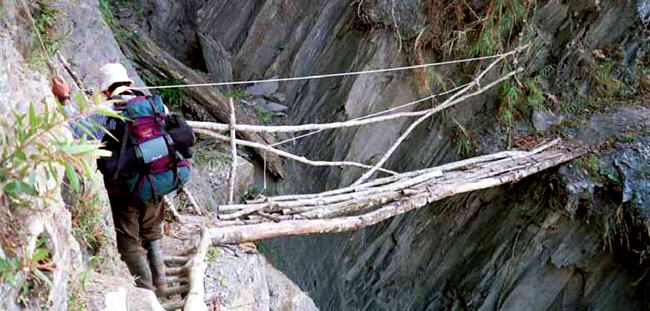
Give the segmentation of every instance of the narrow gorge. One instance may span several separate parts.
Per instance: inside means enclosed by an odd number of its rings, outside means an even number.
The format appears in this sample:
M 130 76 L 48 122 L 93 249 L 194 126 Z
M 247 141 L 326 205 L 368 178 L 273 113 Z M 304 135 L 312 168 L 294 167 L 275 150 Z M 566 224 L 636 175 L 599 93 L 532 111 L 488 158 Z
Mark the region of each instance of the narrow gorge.
M 59 71 L 70 73 L 69 81 L 83 91 L 95 87 L 94 71 L 105 62 L 123 62 L 138 85 L 156 86 L 297 77 L 401 67 L 473 58 L 478 60 L 417 69 L 306 80 L 184 89 L 152 89 L 174 110 L 182 111 L 188 120 L 229 122 L 210 100 L 234 98 L 243 120 L 266 125 L 292 125 L 346 121 L 395 108 L 404 113 L 431 108 L 441 102 L 436 98 L 397 109 L 402 105 L 467 84 L 491 61 L 479 58 L 527 47 L 486 76 L 490 81 L 520 66 L 524 71 L 494 88 L 436 114 L 415 129 L 382 167 L 397 172 L 415 171 L 477 156 L 512 149 L 528 150 L 556 138 L 587 151 L 584 156 L 515 183 L 453 196 L 364 229 L 343 233 L 283 237 L 237 246 L 213 247 L 204 286 L 219 310 L 648 310 L 650 283 L 648 255 L 650 251 L 650 0 L 517 1 L 513 0 L 259 0 L 179 1 L 43 0 L 28 4 Z M 128 275 L 112 247 L 110 213 L 105 204 L 94 224 L 108 240 L 92 242 L 79 232 L 80 216 L 76 208 L 84 199 L 60 197 L 36 210 L 16 211 L 5 187 L 0 196 L 5 214 L 1 221 L 0 270 L 18 245 L 35 245 L 41 231 L 47 233 L 51 256 L 59 268 L 47 273 L 54 285 L 45 295 L 29 296 L 2 277 L 0 309 L 102 310 L 107 307 L 103 296 L 121 287 L 128 299 L 141 295 L 128 284 Z M 40 48 L 21 1 L 2 0 L 0 8 L 0 89 L 3 119 L 12 120 L 14 111 L 28 113 L 30 102 L 55 104 L 48 85 L 47 68 L 33 54 Z M 311 166 L 240 147 L 236 197 L 245 200 L 272 195 L 315 193 L 349 186 L 365 172 L 363 168 Z M 303 138 L 284 133 L 247 135 L 246 139 L 269 145 L 288 140 L 281 148 L 306 158 L 375 164 L 414 121 L 411 117 L 363 126 L 320 131 Z M 196 177 L 189 186 L 208 214 L 227 201 L 229 146 L 200 135 L 194 159 Z M 186 224 L 166 223 L 166 251 L 175 254 L 194 245 L 187 231 L 210 221 L 189 215 Z M 11 223 L 13 219 L 35 219 L 24 237 Z M 76 288 L 88 271 L 92 272 L 90 292 Z M 94 187 L 101 193 L 101 176 L 97 173 Z

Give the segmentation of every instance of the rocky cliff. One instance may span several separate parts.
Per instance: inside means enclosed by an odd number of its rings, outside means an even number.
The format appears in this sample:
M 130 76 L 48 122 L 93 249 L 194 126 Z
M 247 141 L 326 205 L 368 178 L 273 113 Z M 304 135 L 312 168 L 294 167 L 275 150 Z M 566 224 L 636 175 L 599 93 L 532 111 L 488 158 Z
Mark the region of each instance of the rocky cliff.
M 135 288 L 131 278 L 116 252 L 111 214 L 100 174 L 94 171 L 94 157 L 77 157 L 74 147 L 87 146 L 85 141 L 74 141 L 63 113 L 56 113 L 58 107 L 50 91 L 49 79 L 57 73 L 65 78 L 81 110 L 82 93 L 96 92 L 98 67 L 107 62 L 121 62 L 128 68 L 130 76 L 140 85 L 144 84 L 122 53 L 108 24 L 113 21 L 107 11 L 107 1 L 71 1 L 61 0 L 21 1 L 5 0 L 0 2 L 0 130 L 2 145 L 0 160 L 0 310 L 164 310 L 152 291 Z M 254 249 L 233 248 L 211 249 L 206 284 L 210 304 L 217 308 L 244 310 L 316 310 L 312 300 Z M 223 184 L 210 184 L 211 176 L 223 176 L 227 168 L 220 160 L 226 157 L 213 149 L 210 161 L 197 171 L 191 187 L 198 192 L 222 192 Z M 191 239 L 182 240 L 166 237 L 164 244 L 170 256 L 193 247 Z M 240 192 L 245 191 L 252 181 L 252 165 L 240 158 Z M 91 167 L 88 174 L 74 173 L 78 166 L 68 166 L 75 161 L 82 161 Z M 201 204 L 210 205 L 224 196 L 198 196 Z
M 240 1 L 158 1 L 136 8 L 125 8 L 119 13 L 125 20 L 137 15 L 138 24 L 173 56 L 217 79 L 232 77 L 236 80 L 296 76 L 373 69 L 495 53 L 529 42 L 534 46 L 517 59 L 527 70 L 518 80 L 466 102 L 416 130 L 385 166 L 402 172 L 442 164 L 461 157 L 517 146 L 526 147 L 556 135 L 593 147 L 594 154 L 548 173 L 526 179 L 522 183 L 451 198 L 369 229 L 345 234 L 277 239 L 263 244 L 271 260 L 313 297 L 322 310 L 396 310 L 503 309 L 510 310 L 647 309 L 647 239 L 648 165 L 649 77 L 649 1 L 423 1 L 341 0 L 319 1 L 262 0 Z M 273 92 L 281 94 L 290 123 L 327 122 L 350 119 L 397 106 L 468 80 L 476 65 L 448 65 L 422 73 L 405 72 L 283 83 Z M 373 126 L 324 132 L 299 141 L 289 148 L 311 158 L 345 160 L 374 163 L 409 124 L 402 120 Z M 330 189 L 351 183 L 362 172 L 348 169 L 311 168 L 288 162 L 289 176 L 275 187 L 278 193 L 300 193 Z M 214 65 L 214 53 L 232 61 L 227 65 Z M 415 111 L 436 103 L 428 102 L 402 109 Z

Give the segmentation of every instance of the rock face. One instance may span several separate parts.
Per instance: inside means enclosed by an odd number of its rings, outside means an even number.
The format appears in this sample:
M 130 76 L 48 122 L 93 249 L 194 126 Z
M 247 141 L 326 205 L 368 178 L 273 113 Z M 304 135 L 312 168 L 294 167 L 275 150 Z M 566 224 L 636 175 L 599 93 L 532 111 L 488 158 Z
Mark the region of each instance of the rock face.
M 213 247 L 209 249 L 205 259 L 208 266 L 204 283 L 206 300 L 223 310 L 270 311 L 318 311 L 314 302 L 282 273 L 271 266 L 264 257 L 258 252 L 253 244 L 240 245 L 242 246 Z M 170 236 L 163 238 L 163 246 L 165 254 L 174 255 L 180 255 L 194 244 L 191 239 L 178 239 Z M 187 226 L 192 226 L 205 221 L 197 217 L 187 217 L 184 225 L 173 224 L 170 229 L 176 235 L 181 234 Z
M 0 264 L 0 310 L 71 310 L 77 308 L 87 310 L 163 310 L 153 292 L 136 288 L 123 263 L 117 259 L 115 245 L 103 245 L 104 249 L 98 251 L 101 261 L 98 267 L 88 264 L 96 261 L 81 250 L 73 235 L 71 216 L 65 204 L 80 204 L 74 201 L 64 202 L 60 195 L 64 169 L 56 165 L 59 175 L 47 177 L 45 173 L 34 176 L 40 189 L 52 189 L 52 199 L 31 208 L 12 205 L 4 192 L 0 192 Z M 102 17 L 98 0 L 69 1 L 56 0 L 43 2 L 56 18 L 46 31 L 55 38 L 63 38 L 58 47 L 58 53 L 52 56 L 53 65 L 58 72 L 63 75 L 74 94 L 81 88 L 88 90 L 97 87 L 97 69 L 106 62 L 122 62 L 138 86 L 143 83 L 122 54 L 116 40 Z M 30 58 L 39 53 L 37 41 L 21 2 L 0 0 L 0 116 L 2 120 L 0 131 L 11 131 L 15 121 L 14 113 L 28 113 L 30 103 L 34 105 L 36 113 L 41 113 L 46 105 L 53 112 L 57 106 L 50 91 L 49 74 L 44 66 Z M 231 260 L 226 268 L 260 272 L 262 287 L 248 294 L 257 297 L 261 292 L 267 310 L 316 310 L 310 299 L 281 274 L 269 267 L 263 255 L 251 255 L 253 264 L 246 266 L 246 260 Z M 41 262 L 29 262 L 37 244 L 40 249 L 47 249 L 51 258 L 52 270 L 42 269 L 52 284 L 51 288 L 45 281 L 38 282 L 37 275 L 28 276 L 34 280 L 27 284 L 27 273 L 16 273 L 12 282 L 4 280 L 12 267 L 4 265 L 12 258 L 18 256 L 18 270 L 28 271 Z M 252 184 L 252 165 L 241 158 L 238 174 L 240 192 Z M 105 196 L 99 199 L 105 204 L 97 216 L 104 225 L 103 230 L 112 236 L 114 232 Z M 232 278 L 229 290 L 234 294 L 248 287 L 248 278 Z M 97 173 L 95 181 L 83 182 L 84 186 L 102 188 L 101 176 Z M 54 135 L 66 139 L 72 136 L 64 125 Z M 214 281 L 209 285 L 215 291 L 224 291 L 224 285 Z M 41 3 L 27 1 L 33 14 Z M 81 82 L 80 86 L 68 73 L 73 72 Z M 225 194 L 220 194 L 219 203 L 224 203 Z M 223 173 L 220 169 L 219 181 L 223 183 Z M 17 233 L 10 230 L 16 226 L 20 229 Z M 31 293 L 43 294 L 32 298 Z M 3 169 L 2 184 L 6 181 Z M 207 202 L 212 206 L 217 206 L 215 202 Z M 251 307 L 247 310 L 263 310 Z M 195 178 L 197 183 L 203 179 Z
M 79 246 L 71 234 L 70 216 L 60 196 L 45 204 L 41 203 L 33 209 L 25 208 L 10 208 L 7 198 L 3 192 L 0 207 L 3 215 L 2 228 L 0 229 L 3 239 L 12 238 L 13 250 L 5 249 L 1 252 L 3 259 L 15 251 L 29 259 L 36 248 L 37 240 L 46 241 L 43 245 L 50 253 L 57 268 L 48 275 L 54 285 L 46 291 L 42 301 L 33 301 L 33 308 L 45 305 L 54 310 L 67 310 L 68 279 L 81 265 Z M 12 112 L 26 113 L 30 104 L 34 104 L 39 112 L 47 105 L 53 110 L 55 103 L 50 94 L 48 82 L 39 73 L 28 66 L 25 61 L 26 51 L 21 51 L 27 44 L 24 36 L 28 36 L 24 29 L 28 21 L 20 14 L 20 10 L 13 1 L 3 1 L 0 25 L 0 60 L 3 64 L 0 68 L 0 116 L 5 122 L 0 131 L 12 131 L 9 121 L 14 120 Z M 21 289 L 3 281 L 0 285 L 0 310 L 19 310 L 16 299 Z M 6 233 L 11 220 L 22 223 L 21 233 L 17 236 L 6 237 Z M 40 188 L 57 186 L 49 183 L 44 172 L 39 172 L 35 177 Z M 63 128 L 57 134 L 63 137 L 70 136 Z M 17 282 L 21 284 L 26 281 L 18 276 Z M 59 169 L 61 179 L 63 170 Z M 2 243 L 4 247 L 9 240 Z
M 648 283 L 637 260 L 603 250 L 604 229 L 593 224 L 604 222 L 617 205 L 598 201 L 588 214 L 580 207 L 594 198 L 566 199 L 566 184 L 555 184 L 556 175 L 536 176 L 516 185 L 454 197 L 424 209 L 354 233 L 309 237 L 283 238 L 264 244 L 272 262 L 312 296 L 321 310 L 397 310 L 498 309 L 515 310 L 646 309 L 643 297 Z M 354 4 L 344 0 L 300 1 L 278 0 L 239 1 L 229 0 L 207 3 L 189 2 L 182 7 L 198 17 L 192 21 L 176 19 L 174 26 L 183 29 L 177 36 L 199 33 L 220 42 L 233 59 L 233 78 L 237 80 L 299 76 L 402 66 L 410 63 L 408 52 L 399 49 L 416 37 L 422 26 L 419 9 L 426 1 L 365 0 Z M 524 61 L 528 73 L 538 75 L 551 68 L 560 82 L 565 81 L 570 87 L 551 86 L 547 91 L 567 97 L 592 93 L 597 62 L 589 55 L 596 49 L 639 47 L 647 52 L 647 44 L 640 26 L 647 18 L 647 1 L 602 1 L 538 2 L 528 34 L 536 44 Z M 348 120 L 410 102 L 422 96 L 413 91 L 413 76 L 405 71 L 385 74 L 282 83 L 277 91 L 286 95 L 289 119 L 295 124 Z M 311 158 L 345 160 L 372 163 L 392 144 L 408 124 L 402 119 L 378 125 L 324 132 L 298 142 L 293 151 Z M 457 148 L 442 116 L 417 129 L 384 167 L 405 172 L 455 160 Z M 507 148 L 493 115 L 499 99 L 497 89 L 448 111 L 462 127 L 479 126 L 482 142 L 491 142 L 483 151 Z M 275 189 L 283 194 L 314 192 L 349 184 L 362 173 L 355 170 L 308 168 L 288 163 L 292 175 Z M 616 134 L 608 129 L 631 126 L 649 113 L 642 109 L 634 113 L 625 112 L 597 115 L 567 133 L 585 144 L 605 141 Z M 628 188 L 636 189 L 630 200 L 644 190 L 642 168 L 636 165 L 632 172 L 626 172 Z M 463 66 L 436 67 L 436 74 L 453 81 Z M 551 116 L 536 114 L 538 131 L 551 131 L 555 122 Z M 622 145 L 627 162 L 646 157 Z M 154 13 L 148 19 L 159 17 L 162 0 L 153 5 Z M 187 58 L 190 52 L 171 48 L 179 59 Z M 406 111 L 428 107 L 430 103 L 400 109 Z M 405 41 L 397 42 L 396 29 Z M 634 52 L 631 63 L 640 62 Z M 150 33 L 161 33 L 154 25 Z M 568 107 L 578 104 L 569 100 Z

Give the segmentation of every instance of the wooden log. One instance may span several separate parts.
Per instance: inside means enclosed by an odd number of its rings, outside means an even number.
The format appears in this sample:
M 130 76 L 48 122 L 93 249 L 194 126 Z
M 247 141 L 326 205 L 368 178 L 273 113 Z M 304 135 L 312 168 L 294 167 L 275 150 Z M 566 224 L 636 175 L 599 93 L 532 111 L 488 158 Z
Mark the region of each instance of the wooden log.
M 215 245 L 242 243 L 288 235 L 301 235 L 319 233 L 329 233 L 349 231 L 373 225 L 390 218 L 424 206 L 431 202 L 443 199 L 454 195 L 493 187 L 518 181 L 523 178 L 573 159 L 581 155 L 583 151 L 573 151 L 567 150 L 557 155 L 557 151 L 548 153 L 553 156 L 546 160 L 542 155 L 529 161 L 530 165 L 526 165 L 519 169 L 506 172 L 497 176 L 468 180 L 458 183 L 439 185 L 430 185 L 421 192 L 385 205 L 378 209 L 358 216 L 351 216 L 328 219 L 306 220 L 289 220 L 278 223 L 266 223 L 231 227 L 209 228 L 209 235 Z
M 178 265 L 178 266 L 186 264 L 189 260 L 189 258 L 184 256 L 165 256 L 163 259 L 165 264 L 170 265 Z
M 230 139 L 231 153 L 231 164 L 229 178 L 229 193 L 228 204 L 234 204 L 234 197 L 235 185 L 237 166 L 237 150 L 236 139 Z M 235 125 L 236 127 L 236 118 L 234 105 L 232 97 L 229 101 L 230 113 L 230 137 L 235 138 L 236 136 Z
M 167 311 L 172 311 L 183 308 L 183 307 L 185 304 L 185 300 L 174 300 L 162 304 L 162 307 Z
M 124 52 L 139 66 L 159 76 L 182 81 L 188 84 L 194 84 L 207 83 L 205 79 L 164 51 L 142 31 L 138 31 L 137 38 L 124 40 L 121 45 Z M 229 122 L 230 114 L 227 97 L 213 88 L 203 87 L 188 87 L 183 90 L 204 109 L 210 113 L 214 118 L 222 122 Z M 239 132 L 238 135 L 243 139 L 267 145 L 273 144 L 277 141 L 270 135 L 266 133 L 255 133 Z M 281 178 L 285 175 L 282 165 L 282 161 L 277 155 L 268 155 L 266 166 L 268 170 L 273 176 Z M 236 112 L 236 117 L 240 122 L 248 124 L 255 124 L 256 122 L 237 107 Z M 254 150 L 256 156 L 260 162 L 264 158 L 262 153 Z
M 185 305 L 183 311 L 207 311 L 208 309 L 205 301 L 204 277 L 207 266 L 204 260 L 205 257 L 211 242 L 207 229 L 203 227 L 201 230 L 201 238 L 197 248 L 197 252 L 190 262 L 187 264 L 190 264 L 189 272 L 190 286 Z
M 167 297 L 175 295 L 184 294 L 189 292 L 190 286 L 186 285 L 182 285 L 178 286 L 169 288 L 165 291 L 161 293 L 162 298 L 163 297 Z

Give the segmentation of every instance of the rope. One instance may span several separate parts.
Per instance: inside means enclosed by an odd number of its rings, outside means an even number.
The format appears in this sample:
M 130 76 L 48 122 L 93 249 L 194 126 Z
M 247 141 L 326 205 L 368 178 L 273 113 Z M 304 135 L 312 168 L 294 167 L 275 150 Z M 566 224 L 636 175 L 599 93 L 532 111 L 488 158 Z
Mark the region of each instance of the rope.
M 207 83 L 189 84 L 182 84 L 159 86 L 134 87 L 133 89 L 142 90 L 180 88 L 218 86 L 237 85 L 259 83 L 281 82 L 307 80 L 319 79 L 359 75 L 372 74 L 399 71 L 432 67 L 439 66 L 485 60 L 497 58 L 513 54 L 524 48 L 524 47 L 519 49 L 505 53 L 494 55 L 457 60 L 408 66 L 380 69 L 339 73 L 305 76 L 285 78 L 280 78 L 257 80 L 240 81 Z
M 470 83 L 467 83 L 449 90 L 422 98 L 402 105 L 385 110 L 355 118 L 349 121 L 362 120 L 366 119 L 388 113 L 393 111 L 412 106 L 425 101 L 454 92 L 468 85 Z M 319 129 L 305 134 L 278 142 L 271 145 L 273 147 L 304 138 L 324 131 L 323 129 Z

